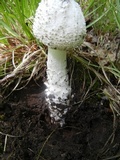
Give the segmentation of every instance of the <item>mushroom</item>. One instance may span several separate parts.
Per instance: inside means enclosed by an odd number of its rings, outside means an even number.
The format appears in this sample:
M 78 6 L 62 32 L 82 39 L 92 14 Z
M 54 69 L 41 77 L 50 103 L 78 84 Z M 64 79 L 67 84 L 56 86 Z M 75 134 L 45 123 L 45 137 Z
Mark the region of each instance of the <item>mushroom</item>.
M 86 34 L 86 28 L 85 19 L 78 3 L 73 0 L 41 0 L 37 9 L 36 12 L 33 24 L 33 32 L 35 36 L 39 41 L 48 46 L 47 69 L 47 80 L 46 84 L 47 88 L 46 91 L 47 101 L 49 105 L 50 113 L 51 118 L 58 122 L 62 125 L 64 124 L 64 116 L 66 113 L 68 109 L 69 103 L 69 96 L 71 93 L 71 87 L 69 83 L 68 73 L 67 68 L 67 62 L 66 57 L 67 51 L 72 49 L 78 46 L 82 43 L 84 35 Z

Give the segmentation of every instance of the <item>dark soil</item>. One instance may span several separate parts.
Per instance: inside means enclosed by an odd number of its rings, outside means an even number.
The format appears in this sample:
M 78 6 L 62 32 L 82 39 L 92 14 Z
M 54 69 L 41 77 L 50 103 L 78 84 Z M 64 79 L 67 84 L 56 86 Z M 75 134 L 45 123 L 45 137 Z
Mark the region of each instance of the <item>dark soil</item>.
M 28 86 L 19 91 L 15 91 L 7 100 L 1 104 L 0 109 L 0 159 L 5 160 L 69 160 L 120 160 L 120 120 L 117 116 L 116 124 L 113 128 L 113 114 L 109 107 L 109 103 L 105 98 L 96 100 L 96 96 L 95 96 L 86 100 L 82 103 L 80 103 L 80 96 L 83 92 L 79 94 L 79 85 L 75 88 L 73 92 L 76 93 L 74 99 L 71 103 L 71 107 L 70 111 L 66 114 L 66 124 L 62 128 L 54 124 L 51 124 L 47 105 L 45 99 L 45 92 L 44 94 L 45 87 L 43 82 L 41 81 L 39 86 L 33 81 L 31 81 Z

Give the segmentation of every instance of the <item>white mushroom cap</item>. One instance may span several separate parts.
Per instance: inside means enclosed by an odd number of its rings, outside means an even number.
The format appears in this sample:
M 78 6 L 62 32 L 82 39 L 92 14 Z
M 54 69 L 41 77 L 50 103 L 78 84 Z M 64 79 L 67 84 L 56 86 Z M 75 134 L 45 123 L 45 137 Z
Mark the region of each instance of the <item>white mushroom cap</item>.
M 52 48 L 57 49 L 67 49 L 74 48 L 80 44 L 83 40 L 83 36 L 85 35 L 86 31 L 86 26 L 84 17 L 80 7 L 78 3 L 77 3 L 73 0 L 42 0 L 39 4 L 38 8 L 37 8 L 34 20 L 33 27 L 33 32 L 36 38 L 38 39 L 44 44 Z

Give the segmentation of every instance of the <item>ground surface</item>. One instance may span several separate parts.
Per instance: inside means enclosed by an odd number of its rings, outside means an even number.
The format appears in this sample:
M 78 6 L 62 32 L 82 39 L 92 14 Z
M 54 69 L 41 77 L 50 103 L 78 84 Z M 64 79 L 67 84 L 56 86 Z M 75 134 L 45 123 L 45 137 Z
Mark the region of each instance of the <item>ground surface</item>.
M 58 126 L 52 124 L 51 125 L 44 94 L 45 87 L 42 81 L 39 87 L 33 80 L 30 84 L 20 91 L 16 91 L 10 96 L 8 101 L 0 105 L 0 159 L 5 160 L 9 159 L 10 160 L 102 160 L 106 159 L 119 160 L 120 158 L 120 120 L 117 119 L 118 122 L 116 131 L 114 133 L 113 126 L 113 115 L 106 100 L 100 100 L 96 102 L 86 101 L 81 105 L 79 103 L 71 106 L 71 109 L 66 116 L 66 123 L 62 128 Z M 79 101 L 79 94 L 76 94 L 76 100 Z

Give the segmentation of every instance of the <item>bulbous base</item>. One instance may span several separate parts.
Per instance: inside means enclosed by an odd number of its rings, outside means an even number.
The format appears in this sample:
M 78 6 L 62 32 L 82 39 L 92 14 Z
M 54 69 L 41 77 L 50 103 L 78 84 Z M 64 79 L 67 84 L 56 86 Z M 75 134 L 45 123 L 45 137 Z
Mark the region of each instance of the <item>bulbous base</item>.
M 51 98 L 47 97 L 46 98 L 48 104 L 48 108 L 50 113 L 51 121 L 51 123 L 56 124 L 58 124 L 62 127 L 65 123 L 65 118 L 67 111 L 68 113 L 69 107 L 69 101 L 64 102 L 64 104 L 61 103 L 59 104 L 54 103 Z

